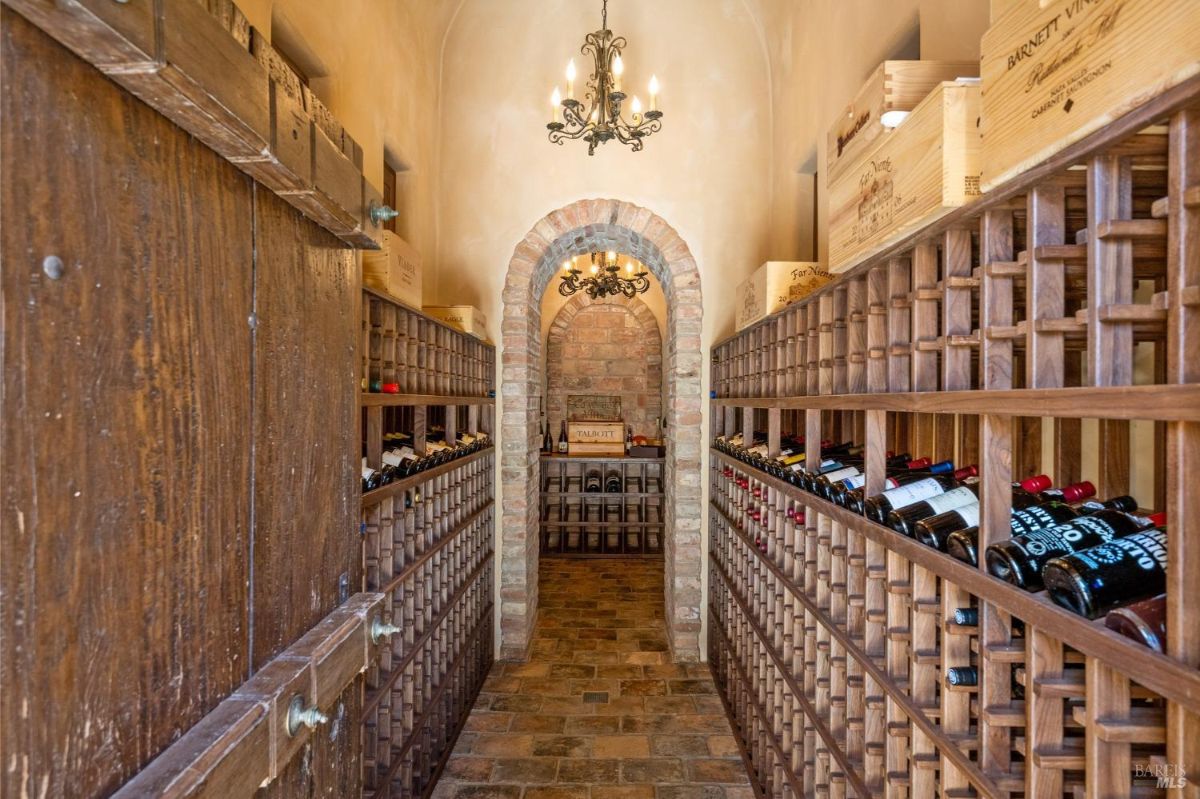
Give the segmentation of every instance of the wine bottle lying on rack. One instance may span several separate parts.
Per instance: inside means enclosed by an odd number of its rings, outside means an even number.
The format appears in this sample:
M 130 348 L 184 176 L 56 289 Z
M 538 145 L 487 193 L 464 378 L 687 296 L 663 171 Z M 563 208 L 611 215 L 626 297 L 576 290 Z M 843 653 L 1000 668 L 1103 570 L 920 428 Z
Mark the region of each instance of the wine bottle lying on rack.
M 954 557 L 973 566 L 978 565 L 978 522 L 977 518 L 970 526 L 946 533 L 944 529 L 936 533 L 937 540 L 943 543 L 941 547 Z M 1102 502 L 1089 501 L 1078 507 L 1076 518 L 1108 509 L 1131 511 L 1136 509 L 1136 502 L 1132 497 L 1122 496 Z M 1026 534 L 1057 525 L 1048 524 L 1044 527 L 1036 527 L 1038 517 L 1025 515 L 1020 526 Z M 918 530 L 917 538 L 930 546 L 934 546 L 932 534 L 928 540 L 922 537 L 922 532 Z M 929 519 L 930 527 L 935 523 L 935 519 Z M 1010 522 L 1010 535 L 1017 535 L 1011 532 L 1014 529 Z
M 979 672 L 977 666 L 960 666 L 947 668 L 945 675 L 946 685 L 961 688 L 973 687 L 979 685 Z M 1015 678 L 1015 673 L 1011 678 L 1011 689 L 1013 699 L 1020 700 L 1024 698 L 1024 688 Z
M 1156 527 L 1131 534 L 1085 550 L 1051 560 L 1046 564 L 1042 577 L 1050 596 L 1056 603 L 1090 619 L 1096 619 L 1115 608 L 1163 593 L 1166 587 L 1167 535 L 1165 528 Z
M 1043 587 L 1042 570 L 1051 559 L 1087 549 L 1160 525 L 1166 520 L 1164 516 L 1143 517 L 1121 510 L 1105 509 L 1089 515 L 1077 517 L 1066 523 L 1025 534 L 989 546 L 985 554 L 988 571 L 995 576 L 1027 590 L 1039 590 Z M 1137 505 L 1131 497 L 1121 497 L 1125 504 Z
M 381 486 L 381 477 L 380 472 L 367 465 L 367 456 L 363 456 L 361 463 L 362 492 L 365 493 Z
M 1142 644 L 1161 653 L 1166 652 L 1166 594 L 1161 594 L 1151 598 L 1138 601 L 1109 611 L 1105 618 L 1105 626 Z
M 950 473 L 935 471 L 928 474 L 920 473 L 898 476 L 892 479 L 897 481 L 898 485 L 863 501 L 862 510 L 867 517 L 881 524 L 885 522 L 888 513 L 892 511 L 942 494 L 959 486 L 969 478 L 977 476 L 977 467 L 973 465 L 953 471 L 952 463 L 947 469 Z
M 902 514 L 889 514 L 888 523 L 893 529 L 916 538 L 929 546 L 944 551 L 948 536 L 952 533 L 978 524 L 978 484 L 971 484 L 961 488 L 966 488 L 974 499 L 968 499 L 967 494 L 960 488 L 932 500 L 927 501 L 932 508 L 945 507 L 935 513 L 925 513 L 924 502 L 906 508 Z M 1047 475 L 1037 475 L 1012 484 L 1012 507 L 1027 507 L 1052 496 L 1051 481 Z
M 900 463 L 888 463 L 884 485 L 885 490 L 896 488 L 934 474 L 951 474 L 955 468 L 950 460 L 935 462 L 925 457 Z M 862 474 L 843 481 L 839 497 L 837 485 L 833 494 L 833 502 L 858 514 L 864 513 L 866 496 L 865 491 L 866 474 Z

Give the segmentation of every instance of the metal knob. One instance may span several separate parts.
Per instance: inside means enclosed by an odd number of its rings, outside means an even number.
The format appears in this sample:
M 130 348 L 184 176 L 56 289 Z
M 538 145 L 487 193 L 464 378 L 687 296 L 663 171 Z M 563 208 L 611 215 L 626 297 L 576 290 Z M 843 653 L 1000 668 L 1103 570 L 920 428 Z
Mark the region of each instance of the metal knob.
M 298 694 L 293 697 L 290 704 L 287 721 L 287 727 L 289 736 L 295 736 L 302 725 L 312 729 L 329 721 L 329 717 L 320 711 L 316 705 L 307 706 L 302 695 Z
M 376 227 L 399 216 L 399 211 L 385 204 L 381 204 L 373 200 L 369 207 L 369 215 L 372 222 Z
M 389 637 L 401 631 L 401 628 L 390 623 L 385 622 L 379 617 L 375 617 L 372 622 L 370 631 L 372 642 L 378 644 L 381 640 Z

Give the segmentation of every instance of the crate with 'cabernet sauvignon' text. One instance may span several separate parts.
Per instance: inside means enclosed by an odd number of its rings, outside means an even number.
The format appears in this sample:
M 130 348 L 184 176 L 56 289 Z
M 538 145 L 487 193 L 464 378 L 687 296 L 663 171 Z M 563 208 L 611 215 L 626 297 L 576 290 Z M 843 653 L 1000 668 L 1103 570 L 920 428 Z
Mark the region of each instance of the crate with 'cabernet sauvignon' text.
M 1046 3 L 1028 2 L 1015 4 L 995 21 L 982 38 L 982 186 L 986 191 L 1041 162 L 1172 87 L 1200 73 L 1200 4 L 1195 0 L 1058 0 Z

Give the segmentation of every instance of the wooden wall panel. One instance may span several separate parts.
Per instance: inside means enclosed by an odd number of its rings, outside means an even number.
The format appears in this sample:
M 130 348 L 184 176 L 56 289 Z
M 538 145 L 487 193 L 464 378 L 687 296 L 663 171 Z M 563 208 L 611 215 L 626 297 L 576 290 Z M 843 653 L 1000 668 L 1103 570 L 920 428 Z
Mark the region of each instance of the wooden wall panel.
M 255 667 L 273 657 L 340 603 L 339 580 L 345 574 L 352 594 L 361 583 L 361 546 L 358 528 L 357 452 L 358 448 L 357 365 L 360 300 L 359 276 L 353 254 L 339 241 L 267 191 L 255 193 L 256 244 L 254 378 L 254 521 L 253 584 L 254 630 L 252 651 Z
M 2 208 L 4 408 L 0 447 L 4 457 L 2 595 L 4 767 L 0 795 L 87 797 L 111 792 L 248 677 L 246 561 L 249 531 L 250 342 L 252 185 L 247 177 L 18 16 L 2 8 Z M 61 280 L 47 278 L 41 260 L 54 253 L 66 264 Z

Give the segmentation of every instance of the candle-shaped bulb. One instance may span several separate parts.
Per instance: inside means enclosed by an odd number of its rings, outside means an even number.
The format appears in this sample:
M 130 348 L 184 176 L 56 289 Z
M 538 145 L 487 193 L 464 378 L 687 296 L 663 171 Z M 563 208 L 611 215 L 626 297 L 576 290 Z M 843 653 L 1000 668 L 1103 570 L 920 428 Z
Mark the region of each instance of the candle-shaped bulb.
M 616 253 L 613 251 L 608 251 L 606 254 L 607 263 L 611 264 L 615 264 L 616 260 Z
M 562 100 L 559 88 L 556 86 L 553 91 L 551 96 L 552 114 L 552 122 L 558 122 L 559 118 L 559 110 Z
M 598 271 L 598 265 L 593 263 L 591 266 L 591 273 L 595 275 Z
M 565 272 L 569 272 L 572 265 L 571 261 L 563 261 L 562 267 Z
M 616 54 L 613 59 L 612 66 L 612 72 L 614 77 L 613 86 L 614 91 L 621 91 L 621 82 L 624 69 L 622 59 L 620 54 Z
M 567 97 L 572 100 L 574 96 L 574 83 L 577 75 L 574 61 L 572 58 L 568 63 L 566 70 L 567 90 Z
M 657 110 L 657 95 L 659 91 L 659 84 L 656 75 L 652 75 L 648 87 L 650 95 L 650 110 L 653 111 Z
M 632 261 L 630 261 L 626 263 L 626 272 L 630 274 L 634 273 L 633 272 L 633 265 Z

